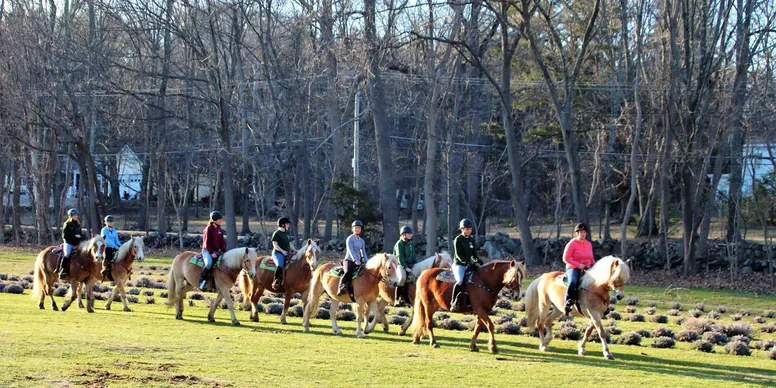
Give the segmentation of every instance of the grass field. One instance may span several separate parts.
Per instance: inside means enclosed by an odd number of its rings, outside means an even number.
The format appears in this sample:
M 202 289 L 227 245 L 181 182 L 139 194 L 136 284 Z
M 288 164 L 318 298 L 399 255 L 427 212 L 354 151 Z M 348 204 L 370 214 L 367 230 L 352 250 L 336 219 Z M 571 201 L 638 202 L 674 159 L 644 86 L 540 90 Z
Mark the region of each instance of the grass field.
M 230 327 L 227 310 L 218 309 L 215 324 L 206 322 L 206 300 L 198 300 L 184 311 L 185 321 L 175 321 L 174 312 L 165 307 L 161 289 L 138 290 L 154 292 L 154 304 L 146 303 L 147 295 L 137 295 L 140 303 L 129 303 L 134 312 L 109 311 L 103 309 L 104 302 L 97 301 L 94 315 L 75 307 L 65 313 L 38 309 L 25 289 L 23 296 L 0 292 L 0 371 L 0 386 L 292 386 L 301 387 L 374 385 L 391 386 L 645 386 L 743 386 L 776 385 L 776 361 L 768 359 L 766 350 L 753 350 L 749 357 L 728 355 L 718 344 L 713 354 L 693 350 L 691 344 L 677 341 L 674 349 L 651 348 L 652 338 L 644 338 L 639 346 L 609 345 L 617 360 L 609 361 L 602 358 L 600 344 L 589 344 L 587 357 L 576 356 L 576 341 L 553 340 L 550 352 L 539 352 L 537 338 L 525 335 L 496 334 L 500 352 L 497 356 L 486 352 L 486 336 L 480 336 L 482 353 L 472 353 L 467 349 L 471 331 L 436 330 L 441 349 L 432 349 L 426 344 L 412 345 L 409 338 L 396 336 L 397 325 L 387 334 L 375 332 L 362 339 L 354 338 L 354 322 L 340 322 L 345 335 L 339 338 L 330 334 L 330 320 L 314 320 L 311 334 L 302 333 L 301 318 L 289 318 L 289 325 L 280 325 L 278 315 L 261 314 L 259 323 L 249 322 L 247 311 L 237 311 L 242 327 Z M 647 318 L 647 322 L 613 322 L 624 333 L 643 328 L 651 331 L 661 325 L 677 333 L 683 329 L 671 315 L 667 324 L 649 323 L 648 307 L 654 303 L 657 314 L 666 314 L 671 303 L 680 302 L 683 317 L 699 302 L 704 302 L 706 314 L 723 306 L 727 311 L 715 321 L 729 325 L 738 313 L 750 312 L 739 320 L 751 326 L 755 340 L 776 339 L 776 334 L 762 334 L 759 327 L 776 323 L 776 318 L 764 318 L 764 324 L 753 321 L 767 309 L 776 309 L 776 297 L 693 289 L 666 294 L 664 288 L 627 287 L 628 296 L 638 296 L 638 304 L 632 307 Z M 0 251 L 0 274 L 18 274 L 21 282 L 32 268 L 34 254 Z M 153 282 L 164 277 L 171 258 L 150 258 L 134 267 L 133 282 L 145 276 Z M 510 313 L 516 322 L 524 313 L 503 307 L 494 318 Z M 625 318 L 626 301 L 619 302 L 614 309 Z M 579 318 L 575 322 L 581 329 L 584 324 Z

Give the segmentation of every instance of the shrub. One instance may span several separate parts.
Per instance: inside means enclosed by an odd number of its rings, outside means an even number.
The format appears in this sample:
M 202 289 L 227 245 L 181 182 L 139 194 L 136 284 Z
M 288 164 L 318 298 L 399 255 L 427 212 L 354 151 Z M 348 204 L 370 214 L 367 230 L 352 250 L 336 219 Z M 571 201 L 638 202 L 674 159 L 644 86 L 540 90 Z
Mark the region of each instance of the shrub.
M 447 319 L 451 318 L 449 317 L 451 316 L 447 313 L 441 312 L 437 312 L 434 316 L 435 319 L 439 321 Z
M 664 324 L 668 323 L 668 319 L 667 316 L 661 315 L 652 315 L 654 316 L 650 316 L 650 322 Z
M 667 337 L 657 337 L 653 339 L 653 342 L 652 347 L 657 348 L 671 348 L 675 347 L 675 341 L 673 338 Z
M 589 341 L 594 342 L 600 342 L 600 337 L 598 333 L 598 330 L 593 330 L 591 336 L 589 337 Z M 609 332 L 605 330 L 604 333 L 606 338 L 605 338 L 607 343 L 611 343 L 611 336 Z
M 561 340 L 568 340 L 577 341 L 582 338 L 582 333 L 576 329 L 576 325 L 571 326 L 571 325 L 566 326 L 562 325 L 554 332 L 554 337 Z
M 699 340 L 700 336 L 699 334 L 693 331 L 683 330 L 678 333 L 676 338 L 678 341 L 685 342 L 694 342 L 698 340 Z
M 769 319 L 776 318 L 776 314 L 774 311 L 770 310 L 765 310 L 764 312 L 763 310 L 762 316 Z
M 652 333 L 653 338 L 654 337 L 666 337 L 675 338 L 675 334 L 674 334 L 673 330 L 663 327 L 659 327 L 655 329 L 654 329 Z
M 772 360 L 776 360 L 776 348 L 772 348 L 770 352 L 768 353 L 767 357 Z
M 403 325 L 406 321 L 407 317 L 402 316 L 394 314 L 390 316 L 389 321 L 390 324 L 401 325 Z
M 754 342 L 752 347 L 756 349 L 766 351 L 772 349 L 775 345 L 776 347 L 776 342 L 773 341 L 775 340 L 767 339 L 766 339 Z
M 395 311 L 395 315 L 397 315 L 403 317 L 408 317 L 410 314 L 408 310 L 402 309 L 397 309 L 396 313 Z
M 694 308 L 703 312 L 705 311 L 705 304 L 702 302 L 698 302 L 694 304 Z
M 751 351 L 746 342 L 740 341 L 731 341 L 724 346 L 725 353 L 740 356 L 751 356 Z
M 266 305 L 266 311 L 268 314 L 275 315 L 279 315 L 282 313 L 283 309 L 283 304 L 273 302 Z
M 319 303 L 319 308 L 328 309 L 330 308 L 331 304 L 331 302 L 327 300 L 328 301 L 323 301 Z
M 760 316 L 756 316 L 751 320 L 755 323 L 762 324 L 766 322 L 766 319 Z
M 108 296 L 102 293 L 94 293 L 94 296 L 95 300 L 102 301 L 103 301 L 107 300 Z
M 343 310 L 352 311 L 352 305 L 349 303 L 340 303 L 338 307 L 338 310 Z M 277 299 L 276 298 L 275 303 L 283 303 L 283 301 L 279 299 Z
M 147 296 L 149 297 L 146 297 L 146 304 L 155 304 L 155 298 L 151 296 Z
M 154 296 L 154 291 L 152 290 L 144 290 L 143 293 L 144 296 Z
M 622 333 L 622 329 L 615 327 L 611 327 L 607 329 L 608 332 L 613 335 L 621 335 Z
M 760 331 L 763 333 L 772 333 L 776 332 L 776 325 L 773 323 L 769 323 L 771 324 L 763 325 L 760 329 Z
M 745 323 L 731 323 L 731 324 L 724 326 L 723 332 L 730 337 L 741 335 L 742 336 L 751 337 L 752 331 L 751 326 Z
M 708 315 L 707 315 L 709 319 L 713 319 L 715 320 L 720 318 L 721 314 L 716 311 L 713 311 L 709 312 Z
M 748 346 L 751 341 L 751 338 L 741 335 L 735 335 L 737 336 L 730 337 L 730 342 L 737 341 L 743 342 L 747 344 Z
M 139 299 L 135 296 L 130 296 L 132 295 L 128 296 L 127 297 L 127 301 L 130 303 L 138 303 L 139 301 Z
M 723 314 L 727 313 L 727 310 L 725 306 L 720 305 L 716 310 L 721 314 Z
M 495 305 L 497 307 L 503 309 L 510 309 L 512 308 L 512 304 L 509 300 L 505 299 L 498 299 Z
M 712 322 L 708 320 L 704 319 L 693 318 L 689 318 L 684 321 L 682 325 L 685 330 L 692 331 L 700 335 L 711 330 Z
M 647 315 L 654 315 L 656 312 L 656 308 L 654 307 L 648 307 L 645 311 Z
M 506 314 L 503 315 L 495 320 L 494 319 L 494 324 L 499 325 L 513 321 L 513 316 Z
M 618 300 L 617 300 L 616 296 L 611 296 L 609 300 L 610 304 L 610 305 L 614 305 L 617 304 Z
M 437 326 L 442 329 L 448 330 L 452 330 L 461 331 L 468 330 L 468 328 L 459 321 L 455 319 L 450 318 L 439 321 Z
M 636 346 L 640 346 L 642 339 L 641 335 L 635 332 L 629 332 L 618 337 L 615 342 L 618 344 Z
M 167 291 L 163 291 L 159 293 L 159 297 L 162 298 L 166 298 L 168 297 L 168 293 Z
M 287 315 L 291 317 L 303 317 L 304 313 L 304 308 L 300 305 L 296 305 L 294 306 L 290 306 Z
M 67 294 L 68 288 L 63 286 L 59 286 L 54 292 L 54 296 L 59 297 L 63 297 Z
M 671 309 L 666 312 L 666 315 L 671 316 L 678 316 L 680 313 L 680 311 L 676 309 Z
M 750 316 L 751 314 L 749 310 L 744 309 L 739 312 L 742 316 Z
M 5 273 L 0 273 L 0 280 L 4 281 L 8 280 L 8 275 Z
M 738 321 L 742 319 L 742 315 L 740 314 L 730 314 L 730 319 L 734 321 Z
M 189 299 L 188 302 L 188 307 L 194 307 L 196 306 L 196 302 L 193 300 Z
M 265 305 L 261 304 L 262 303 L 257 303 L 256 306 L 257 313 L 263 313 L 267 310 L 266 309 Z M 251 310 L 249 307 L 249 311 Z
M 14 274 L 13 274 L 8 277 L 9 282 L 10 281 L 15 282 L 19 282 L 21 280 L 19 276 Z
M 289 304 L 290 307 L 295 306 L 301 302 L 299 299 L 290 299 Z M 239 296 L 242 297 L 242 295 Z
M 0 292 L 4 292 L 3 291 L 7 285 L 4 282 L 0 281 Z
M 723 345 L 728 343 L 728 337 L 724 333 L 716 332 L 707 332 L 702 335 L 702 340 L 718 345 Z
M 643 315 L 639 314 L 630 314 L 627 318 L 628 321 L 633 322 L 643 322 L 645 321 L 645 317 Z
M 152 288 L 154 283 L 152 280 L 147 277 L 141 277 L 135 282 L 135 287 L 142 288 Z
M 525 310 L 525 303 L 521 302 L 519 302 L 513 304 L 513 310 L 521 312 L 524 312 Z
M 317 319 L 330 319 L 330 312 L 328 308 L 319 308 L 317 313 L 316 316 Z
M 637 309 L 635 307 L 631 306 L 626 306 L 624 310 L 624 312 L 629 314 L 636 313 Z
M 607 317 L 614 320 L 620 320 L 622 319 L 621 315 L 617 312 L 615 311 L 613 311 L 608 313 Z
M 627 298 L 627 304 L 631 306 L 635 306 L 638 305 L 639 301 L 639 298 L 635 296 L 634 296 Z
M 204 300 L 205 298 L 205 296 L 203 294 L 196 292 L 195 293 L 189 294 L 189 299 L 194 300 Z
M 499 333 L 511 335 L 516 335 L 521 334 L 521 331 L 520 326 L 512 322 L 504 322 L 496 328 L 496 332 Z
M 643 328 L 640 328 L 634 331 L 639 334 L 641 337 L 646 338 L 651 338 L 651 332 Z
M 714 345 L 713 343 L 701 340 L 696 340 L 698 341 L 693 342 L 692 349 L 697 350 L 702 352 L 711 353 L 713 352 Z
M 153 271 L 157 270 L 157 267 L 154 265 L 149 265 L 151 266 L 147 267 Z
M 349 310 L 338 310 L 337 313 L 337 318 L 338 320 L 349 321 L 354 321 L 356 318 L 356 314 Z
M 113 296 L 112 301 L 115 302 L 121 302 L 122 300 L 121 294 L 117 293 Z M 129 300 L 129 297 L 127 297 L 127 300 Z
M 24 293 L 24 289 L 25 288 L 18 284 L 13 283 L 15 284 L 10 284 L 5 287 L 4 291 L 5 293 L 14 294 L 22 294 Z
M 681 304 L 677 302 L 673 302 L 669 304 L 669 308 L 681 311 Z
M 260 298 L 260 302 L 264 304 L 269 304 L 274 302 L 274 300 L 272 297 L 266 296 L 264 296 Z M 329 306 L 325 307 L 328 308 L 328 307 Z
M 688 315 L 694 318 L 699 318 L 702 314 L 703 316 L 703 311 L 698 309 L 693 309 L 688 312 Z
M 518 320 L 518 325 L 522 327 L 527 327 L 527 318 L 525 317 L 521 317 L 519 321 Z

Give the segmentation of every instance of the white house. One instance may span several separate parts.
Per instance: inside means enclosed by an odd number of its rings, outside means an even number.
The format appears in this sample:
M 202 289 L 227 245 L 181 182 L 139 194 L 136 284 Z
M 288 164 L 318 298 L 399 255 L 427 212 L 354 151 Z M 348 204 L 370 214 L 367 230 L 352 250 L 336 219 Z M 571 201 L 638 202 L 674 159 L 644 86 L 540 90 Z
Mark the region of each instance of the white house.
M 743 153 L 744 157 L 743 162 L 743 183 L 742 192 L 744 196 L 750 196 L 752 192 L 753 174 L 755 179 L 759 180 L 772 174 L 774 170 L 774 166 L 770 159 L 768 147 L 768 143 L 753 143 L 751 144 L 745 144 Z M 727 195 L 729 191 L 729 174 L 723 174 L 720 180 L 718 188 L 718 192 Z M 776 158 L 776 144 L 771 144 L 770 148 Z

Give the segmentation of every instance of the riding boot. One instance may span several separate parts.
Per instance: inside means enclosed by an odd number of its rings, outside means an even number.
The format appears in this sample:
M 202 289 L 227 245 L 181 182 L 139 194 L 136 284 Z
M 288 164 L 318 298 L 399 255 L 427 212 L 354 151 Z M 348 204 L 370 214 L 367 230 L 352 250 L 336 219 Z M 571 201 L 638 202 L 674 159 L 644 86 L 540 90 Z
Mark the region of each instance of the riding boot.
M 570 314 L 573 308 L 573 307 L 577 300 L 577 288 L 572 285 L 568 286 L 570 287 L 574 287 L 569 290 L 569 296 L 566 301 L 564 309 L 565 309 L 565 314 L 568 315 Z
M 211 269 L 204 268 L 202 271 L 200 278 L 199 284 L 199 288 L 202 292 L 206 289 L 209 278 L 210 277 Z
M 406 287 L 404 286 L 397 286 L 395 290 L 395 293 L 394 306 L 400 306 L 404 304 L 405 302 L 404 296 L 406 293 Z
M 340 280 L 338 295 L 342 295 L 347 294 L 349 289 L 351 285 L 355 263 L 351 261 L 343 261 L 343 274 Z
M 274 273 L 274 279 L 272 284 L 272 288 L 276 289 L 280 288 L 283 284 L 283 270 L 285 270 L 281 267 L 277 267 Z
M 69 276 L 69 272 L 71 260 L 70 256 L 65 256 L 62 262 L 62 266 L 58 276 L 60 279 L 64 279 Z
M 103 268 L 101 272 L 101 277 L 102 275 L 104 278 L 108 278 L 111 282 L 112 281 L 114 280 L 111 274 L 110 267 L 109 268 L 110 263 L 110 259 L 106 256 L 107 257 L 104 257 L 102 262 Z
M 461 295 L 463 289 L 463 285 L 459 285 L 455 284 L 453 287 L 452 297 L 451 304 L 450 312 L 456 312 L 462 309 L 460 305 L 462 297 Z

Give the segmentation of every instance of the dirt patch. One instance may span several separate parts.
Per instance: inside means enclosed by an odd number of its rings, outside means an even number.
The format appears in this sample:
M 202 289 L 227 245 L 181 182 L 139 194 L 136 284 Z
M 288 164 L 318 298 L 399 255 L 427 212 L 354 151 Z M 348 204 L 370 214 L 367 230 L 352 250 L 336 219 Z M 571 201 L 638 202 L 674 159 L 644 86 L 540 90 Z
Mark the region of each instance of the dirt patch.
M 145 384 L 155 382 L 155 383 L 178 384 L 184 385 L 197 384 L 212 387 L 231 387 L 231 383 L 209 380 L 203 380 L 196 376 L 179 374 L 168 376 L 151 376 L 139 377 L 123 375 L 114 373 L 104 370 L 88 369 L 77 375 L 79 377 L 86 377 L 86 379 L 76 382 L 77 385 L 81 385 L 89 387 L 104 387 L 113 382 L 122 381 Z M 166 365 L 175 366 L 174 364 L 158 364 L 157 367 L 165 367 Z M 165 370 L 155 369 L 149 369 L 155 371 L 162 372 Z

